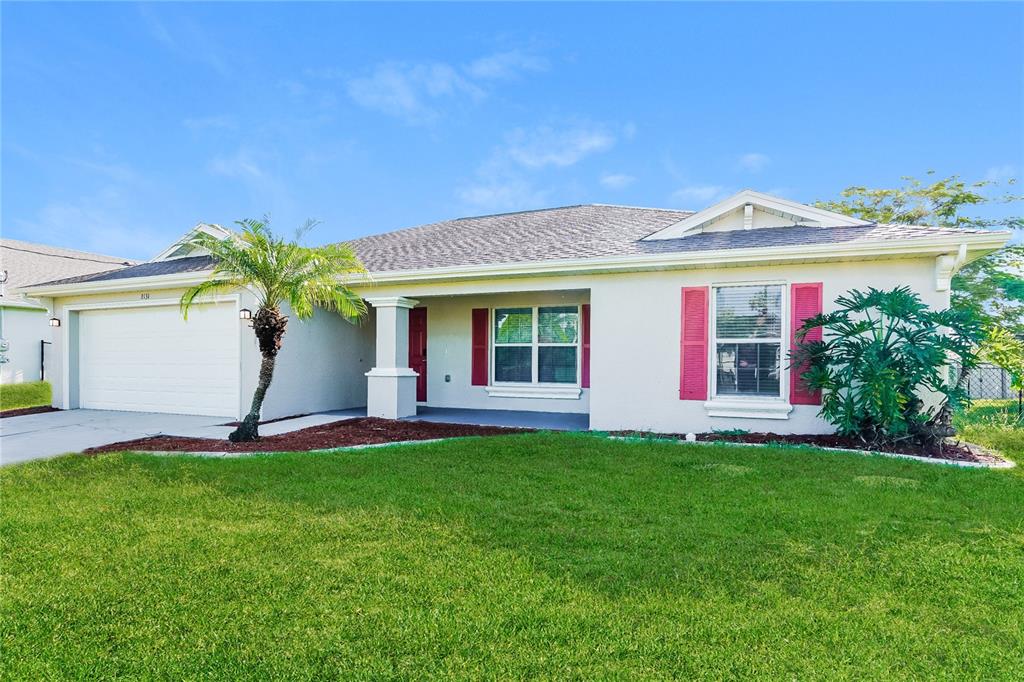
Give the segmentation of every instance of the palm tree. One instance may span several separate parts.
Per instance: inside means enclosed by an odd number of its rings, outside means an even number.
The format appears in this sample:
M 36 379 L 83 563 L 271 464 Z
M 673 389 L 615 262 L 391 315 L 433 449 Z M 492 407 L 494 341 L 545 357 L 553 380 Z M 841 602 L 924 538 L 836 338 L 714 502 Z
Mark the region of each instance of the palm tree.
M 367 271 L 351 248 L 343 243 L 311 248 L 300 245 L 297 241 L 316 224 L 310 220 L 298 231 L 293 242 L 273 235 L 266 218 L 262 221 L 250 219 L 236 222 L 242 230 L 224 239 L 204 233 L 197 233 L 189 239 L 188 245 L 206 250 L 216 261 L 209 279 L 188 289 L 181 297 L 180 306 L 186 321 L 191 307 L 205 296 L 245 289 L 257 297 L 258 309 L 251 319 L 262 357 L 258 384 L 254 393 L 250 411 L 236 430 L 228 436 L 232 442 L 256 440 L 262 404 L 273 377 L 276 356 L 281 347 L 288 319 L 279 309 L 285 302 L 300 320 L 311 318 L 316 307 L 336 312 L 354 324 L 366 313 L 365 302 L 346 285 L 351 275 Z

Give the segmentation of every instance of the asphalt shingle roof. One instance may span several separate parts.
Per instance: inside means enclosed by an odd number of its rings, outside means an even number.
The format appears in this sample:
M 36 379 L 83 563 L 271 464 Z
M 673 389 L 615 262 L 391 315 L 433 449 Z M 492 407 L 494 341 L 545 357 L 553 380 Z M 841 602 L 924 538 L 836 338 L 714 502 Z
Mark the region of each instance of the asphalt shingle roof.
M 977 231 L 923 226 L 881 225 L 830 227 L 810 227 L 800 226 L 702 233 L 669 240 L 641 241 L 647 236 L 692 215 L 689 211 L 602 205 L 580 205 L 531 211 L 455 219 L 357 239 L 349 242 L 371 273 L 445 267 L 579 259 L 797 245 L 905 240 Z M 70 278 L 60 283 L 97 281 L 207 270 L 212 264 L 211 257 L 203 256 L 140 264 L 114 272 Z
M 7 271 L 7 279 L 3 286 L 5 291 L 57 279 L 103 273 L 123 268 L 136 262 L 123 258 L 4 238 L 0 240 L 0 269 Z

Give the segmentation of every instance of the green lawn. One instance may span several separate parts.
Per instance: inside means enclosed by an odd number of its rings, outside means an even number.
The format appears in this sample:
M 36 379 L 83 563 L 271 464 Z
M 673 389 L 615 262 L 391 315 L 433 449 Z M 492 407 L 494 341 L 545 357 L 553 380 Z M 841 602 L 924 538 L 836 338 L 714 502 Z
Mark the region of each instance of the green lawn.
M 1 469 L 2 641 L 4 678 L 435 678 L 820 678 L 1021 679 L 1024 673 L 1024 473 L 968 470 L 883 458 L 792 449 L 628 443 L 584 435 L 529 434 L 332 454 L 295 454 L 229 459 L 128 455 L 67 458 Z
M 22 408 L 44 406 L 51 405 L 51 385 L 47 382 L 32 382 L 0 385 L 0 411 Z
M 959 437 L 969 442 L 976 443 L 1000 451 L 1024 467 L 1024 421 L 1018 419 L 1017 400 L 981 401 L 970 408 L 966 413 L 957 415 L 954 421 Z

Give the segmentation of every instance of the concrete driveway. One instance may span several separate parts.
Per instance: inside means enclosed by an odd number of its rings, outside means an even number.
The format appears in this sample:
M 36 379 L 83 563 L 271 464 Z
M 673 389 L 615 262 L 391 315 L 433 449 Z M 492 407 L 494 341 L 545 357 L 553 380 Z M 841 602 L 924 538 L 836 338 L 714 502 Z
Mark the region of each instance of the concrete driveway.
M 211 438 L 225 438 L 232 429 L 223 425 L 231 418 L 147 413 L 92 410 L 69 410 L 3 418 L 0 422 L 0 465 L 4 465 L 51 457 L 111 443 L 163 434 Z

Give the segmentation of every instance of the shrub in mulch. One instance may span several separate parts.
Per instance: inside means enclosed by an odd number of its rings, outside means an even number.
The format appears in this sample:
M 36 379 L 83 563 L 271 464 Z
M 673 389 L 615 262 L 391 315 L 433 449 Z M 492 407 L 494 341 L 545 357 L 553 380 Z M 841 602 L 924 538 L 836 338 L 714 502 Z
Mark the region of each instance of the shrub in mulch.
M 506 435 L 526 432 L 530 429 L 409 421 L 399 421 L 375 418 L 356 418 L 308 428 L 284 434 L 263 437 L 254 442 L 231 443 L 227 440 L 191 438 L 171 436 L 158 436 L 115 443 L 85 450 L 86 454 L 120 451 L 227 452 L 284 452 L 316 450 L 350 446 L 457 437 Z
M 743 443 L 766 445 L 796 445 L 892 453 L 976 463 L 993 464 L 1006 461 L 979 446 L 957 441 L 947 441 L 940 451 L 928 449 L 912 443 L 899 444 L 885 447 L 872 446 L 853 437 L 842 436 L 835 434 L 815 435 L 757 433 L 720 433 L 713 432 L 696 434 L 698 442 L 720 442 Z M 614 435 L 647 438 L 685 439 L 684 434 L 656 434 L 647 432 L 623 431 Z
M 3 411 L 0 411 L 0 418 L 20 416 L 41 413 L 60 411 L 60 409 L 49 406 L 37 406 L 35 407 L 30 407 L 11 409 Z

